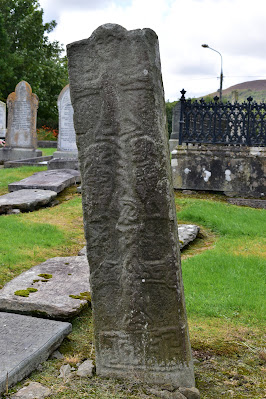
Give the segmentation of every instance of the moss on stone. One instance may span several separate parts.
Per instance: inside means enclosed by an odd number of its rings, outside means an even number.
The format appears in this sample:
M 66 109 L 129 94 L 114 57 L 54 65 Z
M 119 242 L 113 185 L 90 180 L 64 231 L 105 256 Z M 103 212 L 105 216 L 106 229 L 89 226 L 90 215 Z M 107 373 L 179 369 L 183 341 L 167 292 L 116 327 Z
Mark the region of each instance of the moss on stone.
M 87 300 L 89 302 L 91 302 L 91 296 L 90 292 L 83 292 L 77 295 L 70 295 L 68 296 L 74 299 L 85 300 Z
M 34 288 L 28 287 L 30 288 L 28 288 L 25 290 L 18 290 L 14 292 L 14 296 L 15 295 L 23 297 L 29 297 L 29 294 L 35 292 L 39 291 L 38 290 Z
M 39 274 L 38 276 L 43 278 L 47 280 L 47 279 L 51 279 L 52 278 L 52 274 L 44 273 Z

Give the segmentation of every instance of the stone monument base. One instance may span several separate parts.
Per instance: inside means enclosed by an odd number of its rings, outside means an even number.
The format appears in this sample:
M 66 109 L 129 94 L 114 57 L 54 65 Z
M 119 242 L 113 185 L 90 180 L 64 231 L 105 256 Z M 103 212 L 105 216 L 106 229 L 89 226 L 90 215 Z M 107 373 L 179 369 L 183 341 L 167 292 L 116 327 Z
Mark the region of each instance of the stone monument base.
M 79 170 L 79 166 L 78 159 L 76 158 L 54 158 L 47 162 L 47 164 L 48 170 L 63 169 L 70 169 Z
M 0 163 L 2 163 L 6 161 L 13 161 L 17 160 L 30 158 L 41 157 L 42 155 L 42 151 L 33 149 L 21 148 L 10 148 L 6 147 L 0 149 Z
M 76 158 L 77 160 L 78 156 L 78 152 L 76 151 L 56 151 L 53 153 L 53 157 L 56 158 L 64 159 L 68 158 L 71 159 Z

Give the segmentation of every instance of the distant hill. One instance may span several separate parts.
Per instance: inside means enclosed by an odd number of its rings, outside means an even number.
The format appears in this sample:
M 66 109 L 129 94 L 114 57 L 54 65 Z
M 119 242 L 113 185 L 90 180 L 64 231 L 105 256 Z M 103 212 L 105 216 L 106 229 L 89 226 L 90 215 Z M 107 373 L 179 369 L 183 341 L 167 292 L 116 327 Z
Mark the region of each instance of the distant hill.
M 240 83 L 223 90 L 222 92 L 223 98 L 224 98 L 231 102 L 235 98 L 233 94 L 237 92 L 238 98 L 238 102 L 243 103 L 250 95 L 254 101 L 259 102 L 266 102 L 266 80 L 256 80 Z M 203 97 L 212 97 L 219 96 L 219 92 L 215 92 Z

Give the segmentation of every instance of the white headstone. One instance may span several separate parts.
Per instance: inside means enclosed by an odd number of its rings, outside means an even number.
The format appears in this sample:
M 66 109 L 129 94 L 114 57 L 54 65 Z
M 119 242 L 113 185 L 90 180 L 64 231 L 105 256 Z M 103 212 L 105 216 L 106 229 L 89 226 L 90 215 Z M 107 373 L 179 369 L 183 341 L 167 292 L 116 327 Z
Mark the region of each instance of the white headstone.
M 66 85 L 63 89 L 60 94 L 57 102 L 59 114 L 59 127 L 58 144 L 57 148 L 59 152 L 60 151 L 77 152 L 76 137 L 73 120 L 73 108 L 71 103 L 69 85 Z
M 5 137 L 6 133 L 6 104 L 4 102 L 0 101 L 0 137 Z

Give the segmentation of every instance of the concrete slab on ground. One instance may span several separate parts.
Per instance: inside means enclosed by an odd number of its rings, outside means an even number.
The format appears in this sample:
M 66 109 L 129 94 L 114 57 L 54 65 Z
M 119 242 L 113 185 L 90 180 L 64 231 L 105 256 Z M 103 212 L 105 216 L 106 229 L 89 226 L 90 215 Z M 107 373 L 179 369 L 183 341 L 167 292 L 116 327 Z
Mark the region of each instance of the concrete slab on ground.
M 87 258 L 80 256 L 74 257 L 58 257 L 52 258 L 36 266 L 21 274 L 6 284 L 0 291 L 0 311 L 12 312 L 24 314 L 36 315 L 61 320 L 68 319 L 78 314 L 87 303 L 88 295 L 86 293 L 90 292 L 89 275 L 89 268 Z M 70 296 L 76 296 L 79 298 L 74 298 Z
M 13 209 L 19 209 L 23 212 L 32 211 L 41 207 L 48 205 L 58 194 L 54 191 L 49 190 L 27 189 L 21 189 L 23 190 L 16 191 L 0 196 L 0 214 L 7 213 Z
M 46 360 L 61 343 L 66 336 L 71 332 L 72 327 L 70 323 L 44 319 L 34 317 L 2 312 L 0 312 L 0 353 L 1 357 L 0 368 L 0 394 L 5 391 L 7 383 L 7 372 L 8 374 L 8 386 L 13 385 L 27 376 L 41 363 Z
M 50 170 L 38 172 L 20 181 L 9 184 L 8 188 L 10 192 L 17 191 L 23 189 L 37 189 L 50 190 L 54 191 L 58 193 L 67 187 L 80 182 L 80 174 L 77 170 L 67 169 L 62 169 L 58 170 Z

